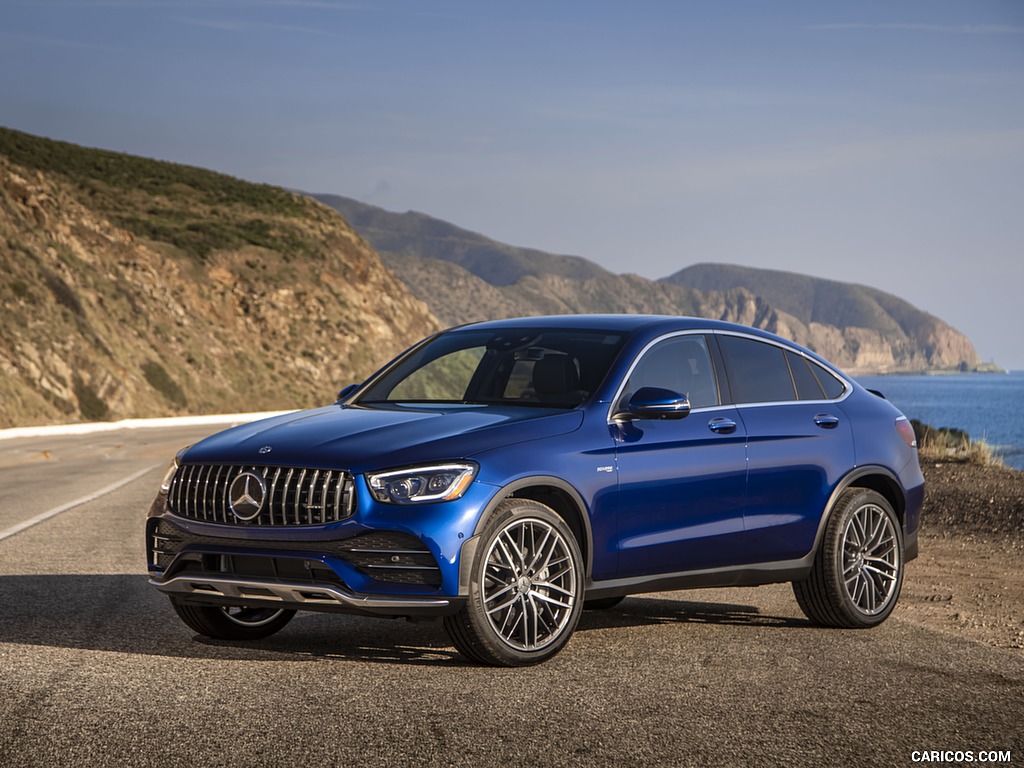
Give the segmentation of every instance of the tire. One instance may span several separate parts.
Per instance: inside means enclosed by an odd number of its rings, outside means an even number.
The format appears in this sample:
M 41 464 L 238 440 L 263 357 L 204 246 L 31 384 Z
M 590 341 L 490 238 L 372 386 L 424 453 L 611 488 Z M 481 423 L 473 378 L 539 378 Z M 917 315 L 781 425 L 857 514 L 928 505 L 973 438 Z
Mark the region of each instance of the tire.
M 598 598 L 585 600 L 584 605 L 584 610 L 609 610 L 619 605 L 625 598 L 625 596 L 618 596 L 616 597 Z
M 849 488 L 841 494 L 828 520 L 822 542 L 807 579 L 793 582 L 793 590 L 800 608 L 813 623 L 823 626 L 846 628 L 864 628 L 877 626 L 890 615 L 896 604 L 902 587 L 904 566 L 902 528 L 889 502 L 877 492 L 861 488 Z
M 486 665 L 511 667 L 532 665 L 547 660 L 564 648 L 577 625 L 583 606 L 584 570 L 579 545 L 566 523 L 550 508 L 532 500 L 511 498 L 501 502 L 484 531 L 472 563 L 468 599 L 459 613 L 444 618 L 444 626 L 452 642 L 461 653 L 472 660 Z
M 273 635 L 287 625 L 295 614 L 295 610 L 255 607 L 217 607 L 190 605 L 171 598 L 171 603 L 180 619 L 191 629 L 200 634 L 211 638 L 236 641 L 257 640 Z

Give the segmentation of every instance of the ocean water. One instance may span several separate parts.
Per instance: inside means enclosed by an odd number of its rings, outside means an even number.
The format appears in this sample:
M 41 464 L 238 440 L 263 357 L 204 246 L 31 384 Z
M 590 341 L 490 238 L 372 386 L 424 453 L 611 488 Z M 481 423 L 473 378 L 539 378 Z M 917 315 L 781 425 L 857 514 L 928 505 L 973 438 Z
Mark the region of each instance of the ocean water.
M 983 439 L 996 450 L 1007 466 L 1024 470 L 1024 370 L 1005 374 L 984 374 L 856 377 L 859 383 L 868 388 L 878 390 L 910 419 L 916 419 L 935 427 L 953 427 L 966 430 L 973 440 Z

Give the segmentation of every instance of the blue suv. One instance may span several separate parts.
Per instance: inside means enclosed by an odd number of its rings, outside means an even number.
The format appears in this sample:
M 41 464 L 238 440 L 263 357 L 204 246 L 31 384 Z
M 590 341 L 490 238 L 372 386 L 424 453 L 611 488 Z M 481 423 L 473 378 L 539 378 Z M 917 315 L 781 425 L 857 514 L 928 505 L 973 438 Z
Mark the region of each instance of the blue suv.
M 467 657 L 483 664 L 517 666 L 542 662 L 565 647 L 585 608 L 611 608 L 626 595 L 663 590 L 791 582 L 799 607 L 814 624 L 851 628 L 877 626 L 895 609 L 907 561 L 916 556 L 924 485 L 911 426 L 899 411 L 805 348 L 758 329 L 702 319 L 646 316 L 563 316 L 485 322 L 451 329 L 423 340 L 359 385 L 343 389 L 336 404 L 231 428 L 179 452 L 150 511 L 146 534 L 150 580 L 192 631 L 231 641 L 263 638 L 283 628 L 298 609 L 441 620 L 452 642 Z

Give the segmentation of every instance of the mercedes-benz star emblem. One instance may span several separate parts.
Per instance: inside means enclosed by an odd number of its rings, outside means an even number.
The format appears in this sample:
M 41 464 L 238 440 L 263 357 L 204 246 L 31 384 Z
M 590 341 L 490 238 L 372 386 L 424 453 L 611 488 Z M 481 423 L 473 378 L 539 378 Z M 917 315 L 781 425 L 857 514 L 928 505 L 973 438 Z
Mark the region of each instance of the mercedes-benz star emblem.
M 249 521 L 255 518 L 262 510 L 266 493 L 266 486 L 262 477 L 253 471 L 243 471 L 233 479 L 229 487 L 229 504 L 232 512 L 238 520 Z

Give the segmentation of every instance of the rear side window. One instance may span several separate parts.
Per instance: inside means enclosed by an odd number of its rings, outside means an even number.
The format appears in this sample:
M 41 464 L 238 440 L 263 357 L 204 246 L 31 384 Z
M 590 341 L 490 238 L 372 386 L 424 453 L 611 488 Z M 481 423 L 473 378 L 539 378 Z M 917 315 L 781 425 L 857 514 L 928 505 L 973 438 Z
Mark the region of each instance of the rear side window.
M 842 396 L 846 389 L 846 384 L 839 379 L 833 374 L 822 366 L 811 361 L 807 361 L 808 365 L 818 381 L 827 399 L 837 399 Z
M 804 358 L 792 352 L 787 351 L 786 355 L 797 391 L 800 400 L 821 400 L 827 398 L 818 380 Z
M 741 403 L 778 402 L 795 401 L 797 397 L 794 382 L 783 349 L 777 346 L 747 338 L 721 335 L 718 341 L 724 358 L 734 402 Z
M 845 391 L 846 385 L 821 365 L 787 350 L 786 354 L 800 400 L 838 399 Z

